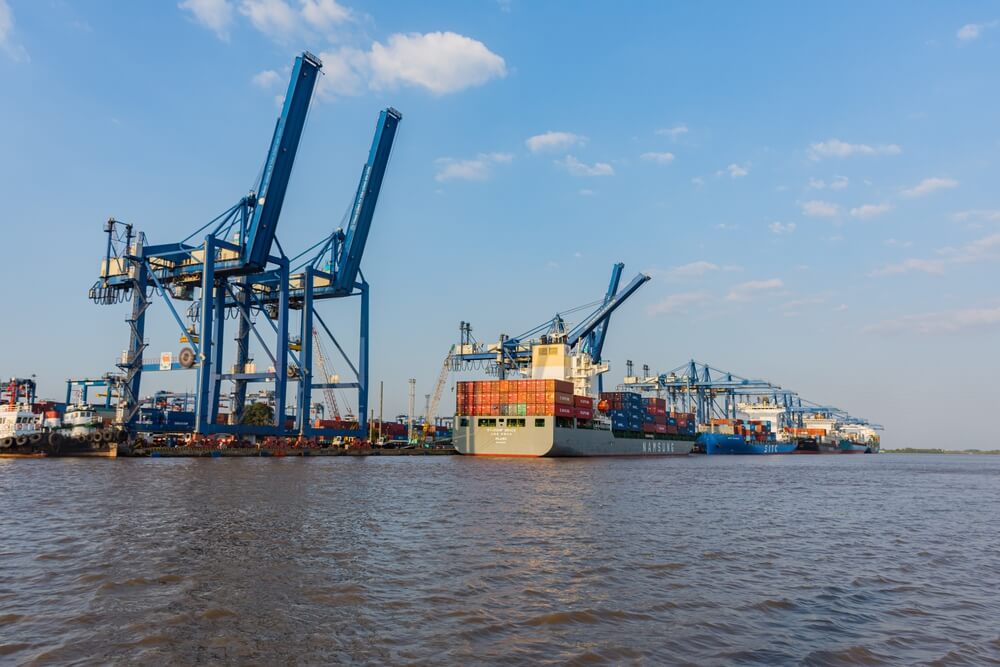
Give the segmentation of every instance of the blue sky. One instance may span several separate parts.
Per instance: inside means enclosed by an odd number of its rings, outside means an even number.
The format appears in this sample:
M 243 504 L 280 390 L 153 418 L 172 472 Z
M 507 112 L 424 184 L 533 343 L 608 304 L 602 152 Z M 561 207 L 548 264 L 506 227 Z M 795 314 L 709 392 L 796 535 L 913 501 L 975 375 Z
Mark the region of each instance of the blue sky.
M 558 311 L 601 297 L 613 261 L 654 277 L 615 318 L 606 349 L 613 382 L 622 378 L 626 358 L 665 371 L 693 357 L 747 376 L 765 378 L 886 425 L 887 446 L 997 447 L 990 416 L 998 397 L 1000 306 L 1000 168 L 1000 10 L 995 3 L 614 3 L 536 2 L 336 3 L 326 0 L 199 0 L 153 3 L 0 0 L 0 155 L 0 190 L 6 203 L 2 273 L 8 307 L 0 374 L 38 376 L 44 395 L 62 396 L 64 378 L 105 373 L 128 342 L 123 307 L 96 307 L 85 299 L 103 254 L 102 224 L 110 215 L 134 223 L 154 242 L 177 241 L 238 200 L 252 185 L 263 161 L 291 61 L 303 48 L 322 55 L 326 72 L 309 119 L 278 233 L 285 248 L 301 249 L 338 226 L 351 201 L 379 109 L 393 105 L 404 114 L 363 265 L 373 289 L 373 377 L 386 383 L 387 414 L 405 409 L 407 377 L 417 377 L 419 395 L 429 392 L 460 320 L 472 321 L 479 340 L 526 330 Z M 150 352 L 179 348 L 173 325 L 156 315 L 151 323 Z M 329 318 L 354 328 L 350 306 L 335 304 Z

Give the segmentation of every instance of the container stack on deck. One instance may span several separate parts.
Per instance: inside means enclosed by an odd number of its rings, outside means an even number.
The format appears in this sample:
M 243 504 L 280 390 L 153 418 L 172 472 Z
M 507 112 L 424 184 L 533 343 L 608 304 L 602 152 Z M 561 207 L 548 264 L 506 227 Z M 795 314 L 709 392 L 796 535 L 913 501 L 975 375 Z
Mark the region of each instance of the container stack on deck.
M 785 427 L 784 432 L 795 438 L 817 438 L 826 436 L 828 433 L 827 429 L 819 428 L 803 428 Z
M 695 414 L 691 413 L 678 412 L 672 411 L 667 414 L 667 426 L 666 433 L 670 435 L 676 434 L 680 434 L 693 436 L 697 434 Z
M 643 433 L 668 434 L 668 420 L 666 408 L 666 400 L 659 398 L 643 398 L 644 408 L 644 414 Z
M 600 400 L 607 403 L 606 412 L 611 420 L 613 432 L 627 434 L 638 434 L 643 432 L 643 426 L 645 422 L 646 411 L 641 394 L 630 392 L 601 392 Z
M 573 395 L 573 383 L 559 380 L 494 380 L 490 381 L 459 381 L 456 386 L 456 415 L 501 416 L 553 416 L 588 421 L 593 419 L 593 401 L 590 397 Z
M 747 440 L 759 442 L 768 442 L 774 440 L 775 434 L 771 431 L 769 423 L 757 420 L 729 419 L 712 419 L 709 424 L 710 432 L 742 436 Z M 812 431 L 817 429 L 808 429 Z M 799 429 L 805 431 L 807 429 Z

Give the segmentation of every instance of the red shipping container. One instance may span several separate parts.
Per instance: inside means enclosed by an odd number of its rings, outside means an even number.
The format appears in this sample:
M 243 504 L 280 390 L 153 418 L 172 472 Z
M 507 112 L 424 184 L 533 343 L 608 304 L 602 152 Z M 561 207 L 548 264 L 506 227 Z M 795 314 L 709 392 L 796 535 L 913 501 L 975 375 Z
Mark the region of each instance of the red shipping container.
M 667 427 L 665 423 L 662 424 L 658 423 L 654 425 L 656 434 L 667 434 Z
M 588 396 L 584 396 L 574 395 L 573 399 L 575 407 L 592 409 L 594 403 L 592 398 Z
M 564 393 L 555 393 L 555 401 L 557 404 L 573 406 L 574 402 L 573 395 Z
M 593 419 L 593 413 L 592 409 L 588 408 L 582 408 L 578 407 L 574 409 L 574 416 L 578 419 L 586 419 L 588 420 Z
M 654 423 L 660 425 L 658 424 L 666 425 L 666 420 L 668 419 L 664 416 L 656 416 L 654 419 Z
M 671 425 L 666 425 L 665 430 L 666 434 L 677 434 L 678 430 L 677 426 Z
M 574 408 L 564 405 L 558 404 L 554 406 L 554 413 L 556 416 L 567 417 L 574 417 Z
M 559 392 L 568 394 L 572 394 L 574 390 L 572 382 L 560 380 L 553 381 L 553 390 L 558 393 Z
M 643 426 L 643 432 L 648 433 L 655 433 L 656 431 L 655 426 L 657 425 L 649 423 L 644 423 Z

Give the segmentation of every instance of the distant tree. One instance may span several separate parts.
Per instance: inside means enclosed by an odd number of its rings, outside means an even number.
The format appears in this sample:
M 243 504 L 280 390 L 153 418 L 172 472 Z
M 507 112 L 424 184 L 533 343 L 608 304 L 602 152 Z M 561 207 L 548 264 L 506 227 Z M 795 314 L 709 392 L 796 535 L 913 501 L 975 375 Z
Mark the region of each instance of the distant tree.
M 246 425 L 263 426 L 273 425 L 274 413 L 273 408 L 266 404 L 262 403 L 253 403 L 245 409 L 242 424 Z

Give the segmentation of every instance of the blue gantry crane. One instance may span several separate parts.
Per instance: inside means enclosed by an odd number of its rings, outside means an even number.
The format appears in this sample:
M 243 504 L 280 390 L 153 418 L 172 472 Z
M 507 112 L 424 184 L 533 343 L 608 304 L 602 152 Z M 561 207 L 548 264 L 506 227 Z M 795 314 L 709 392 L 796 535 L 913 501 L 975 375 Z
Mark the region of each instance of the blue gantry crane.
M 600 364 L 602 360 L 603 348 L 606 338 L 610 318 L 610 314 L 600 322 L 596 328 L 587 335 L 582 349 L 589 354 L 594 364 Z M 603 305 L 607 304 L 616 296 L 625 264 L 620 262 L 613 266 L 609 287 L 605 297 Z M 603 373 L 597 377 L 598 392 L 603 392 Z
M 314 318 L 333 339 L 331 328 L 313 311 L 316 299 L 360 296 L 360 346 L 357 363 L 348 362 L 357 380 L 335 385 L 358 390 L 360 423 L 327 434 L 363 436 L 368 383 L 368 286 L 359 268 L 400 114 L 391 108 L 382 112 L 345 232 L 338 230 L 320 242 L 329 261 L 299 265 L 286 255 L 275 235 L 316 82 L 322 67 L 320 60 L 306 51 L 295 59 L 288 88 L 256 189 L 178 243 L 152 245 L 129 224 L 112 219 L 106 224 L 107 244 L 101 275 L 89 294 L 97 304 L 111 304 L 132 300 L 129 347 L 118 365 L 122 372 L 118 406 L 120 424 L 131 433 L 162 430 L 162 426 L 139 423 L 141 377 L 145 372 L 192 369 L 196 375 L 193 434 L 272 435 L 316 435 L 309 423 L 310 389 L 330 383 L 313 383 L 311 344 L 296 355 L 290 310 L 302 311 L 300 341 L 311 341 Z M 181 341 L 188 344 L 174 360 L 172 353 L 162 353 L 158 364 L 144 362 L 146 314 L 154 294 L 161 298 L 181 332 Z M 269 425 L 242 425 L 248 384 L 267 382 L 274 392 L 274 422 Z M 224 325 L 228 319 L 236 320 L 236 347 L 231 368 L 225 367 Z M 249 356 L 252 336 L 270 360 L 270 368 L 260 372 Z M 232 382 L 231 411 L 227 424 L 219 416 L 223 382 Z M 299 382 L 294 425 L 288 425 L 288 390 L 291 382 Z M 189 300 L 187 315 L 193 324 L 186 326 L 176 303 Z M 349 357 L 334 339 L 339 352 Z
M 738 414 L 750 408 L 757 414 L 772 413 L 774 428 L 801 427 L 806 416 L 822 416 L 843 424 L 852 424 L 881 430 L 881 426 L 851 415 L 836 407 L 815 403 L 802 398 L 798 393 L 766 380 L 750 378 L 716 368 L 706 363 L 692 360 L 667 372 L 654 375 L 634 376 L 630 373 L 625 377 L 622 388 L 643 392 L 667 399 L 668 409 L 694 413 L 699 424 L 709 423 L 713 419 L 736 419 Z

